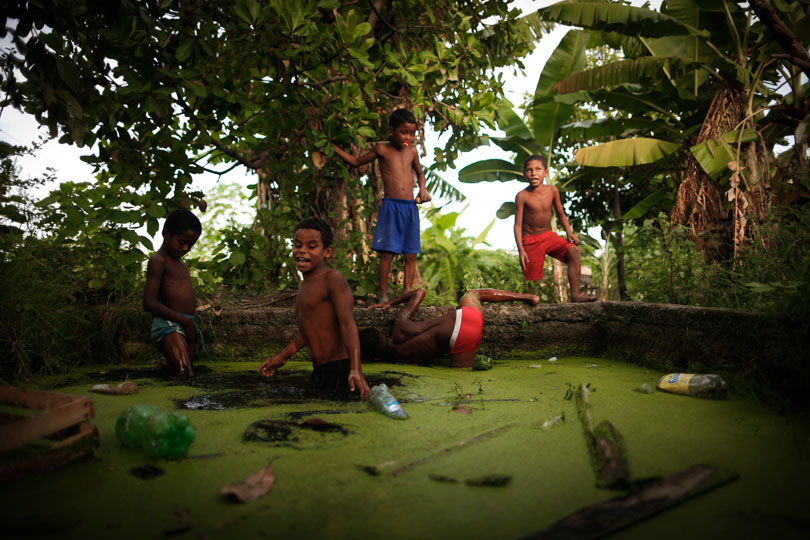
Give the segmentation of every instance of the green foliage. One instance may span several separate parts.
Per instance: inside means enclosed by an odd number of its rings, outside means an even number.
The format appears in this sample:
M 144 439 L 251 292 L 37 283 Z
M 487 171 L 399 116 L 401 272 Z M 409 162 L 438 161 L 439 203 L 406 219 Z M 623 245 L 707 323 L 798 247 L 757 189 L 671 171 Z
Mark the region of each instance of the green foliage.
M 229 290 L 248 290 L 256 295 L 276 290 L 282 290 L 292 283 L 298 283 L 295 271 L 291 264 L 291 248 L 292 232 L 297 219 L 288 207 L 261 209 L 257 215 L 257 225 L 241 225 L 233 222 L 223 229 L 215 232 L 219 240 L 213 259 L 210 263 L 199 263 L 201 280 L 209 287 L 217 283 Z M 274 230 L 278 233 L 272 236 L 264 231 Z
M 516 290 L 521 286 L 522 276 L 517 258 L 495 250 L 475 249 L 476 245 L 483 244 L 494 220 L 476 238 L 463 235 L 466 230 L 456 227 L 457 218 L 463 211 L 440 214 L 438 209 L 432 206 L 422 212 L 431 223 L 431 227 L 423 231 L 421 236 L 422 252 L 419 265 L 424 287 L 438 295 L 447 295 L 451 300 L 450 305 L 454 305 L 466 290 L 483 287 Z
M 66 231 L 60 234 L 92 245 L 94 236 L 103 235 L 102 244 L 128 249 L 139 241 L 123 231 L 146 225 L 149 235 L 157 233 L 157 220 L 179 205 L 194 203 L 200 194 L 188 193 L 193 176 L 207 171 L 221 174 L 237 166 L 259 173 L 255 187 L 261 209 L 283 204 L 293 207 L 297 218 L 313 215 L 328 217 L 335 226 L 353 222 L 360 177 L 332 158 L 332 141 L 357 150 L 387 137 L 387 116 L 397 107 L 406 106 L 448 142 L 436 155 L 437 171 L 452 165 L 460 149 L 477 145 L 481 125 L 494 126 L 496 98 L 502 95 L 502 81 L 495 68 L 514 65 L 531 50 L 543 24 L 522 18 L 507 0 L 460 2 L 451 0 L 372 3 L 223 1 L 217 2 L 44 1 L 32 3 L 20 0 L 4 4 L 2 29 L 11 45 L 0 54 L 2 107 L 13 106 L 33 116 L 63 143 L 93 150 L 82 158 L 96 168 L 97 183 L 68 186 L 52 202 L 61 206 Z M 269 247 L 253 236 L 238 245 L 234 238 L 225 251 L 230 269 L 218 258 L 216 269 L 239 287 L 263 288 L 273 282 L 284 285 L 287 273 L 261 277 L 241 268 L 252 261 L 249 245 L 271 258 L 287 234 L 276 236 L 276 226 L 258 218 L 256 227 L 267 226 Z M 359 255 L 367 242 L 360 234 L 346 237 L 342 252 Z M 460 199 L 462 195 L 431 173 L 434 189 Z M 78 206 L 74 210 L 63 204 L 69 197 Z M 371 211 L 361 207 L 361 219 L 368 219 Z M 99 268 L 98 280 L 110 278 Z M 371 201 L 382 187 L 374 185 Z M 281 258 L 267 265 L 280 268 Z
M 806 299 L 810 296 L 810 209 L 802 208 L 795 210 L 784 210 L 757 228 L 755 237 L 733 266 L 705 262 L 703 256 L 697 251 L 688 231 L 681 227 L 671 225 L 665 215 L 645 220 L 645 225 L 626 237 L 633 239 L 625 245 L 628 255 L 628 288 L 635 299 L 653 302 L 666 302 L 714 307 L 753 308 L 780 314 L 785 312 L 806 315 L 808 311 Z M 800 329 L 806 336 L 810 326 Z
M 117 345 L 114 339 L 112 325 L 102 319 L 100 305 L 109 301 L 112 292 L 86 288 L 86 275 L 82 263 L 88 253 L 84 249 L 64 248 L 50 241 L 28 238 L 24 243 L 9 251 L 4 251 L 0 264 L 0 323 L 0 349 L 5 351 L 0 362 L 0 380 L 7 382 L 17 381 L 31 376 L 66 371 L 78 365 L 97 363 L 108 363 L 117 356 Z M 115 299 L 123 305 L 128 301 L 119 290 Z

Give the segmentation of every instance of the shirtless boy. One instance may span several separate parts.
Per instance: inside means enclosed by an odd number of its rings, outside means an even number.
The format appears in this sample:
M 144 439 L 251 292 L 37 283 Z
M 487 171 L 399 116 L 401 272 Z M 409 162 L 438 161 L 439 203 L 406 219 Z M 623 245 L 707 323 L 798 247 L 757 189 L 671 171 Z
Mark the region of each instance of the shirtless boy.
M 387 289 L 391 265 L 395 254 L 404 254 L 405 262 L 404 291 L 411 291 L 417 267 L 417 254 L 421 251 L 419 217 L 416 204 L 430 201 L 431 197 L 426 191 L 426 180 L 420 164 L 414 142 L 414 133 L 417 127 L 414 115 L 406 109 L 396 109 L 389 118 L 389 141 L 374 144 L 370 151 L 357 157 L 352 156 L 334 144 L 335 153 L 351 166 L 358 167 L 379 158 L 384 190 L 384 197 L 378 215 L 372 247 L 380 255 L 378 302 L 383 303 L 388 301 Z M 414 200 L 413 193 L 413 177 L 415 173 L 418 183 L 418 197 Z
M 415 289 L 393 300 L 377 306 L 386 309 L 394 305 L 406 303 L 395 317 L 392 336 L 388 336 L 372 327 L 361 331 L 361 343 L 364 356 L 371 359 L 377 358 L 393 362 L 421 363 L 440 357 L 449 352 L 452 358 L 451 367 L 463 368 L 472 366 L 481 341 L 483 322 L 481 302 L 522 301 L 530 305 L 538 305 L 539 297 L 534 295 L 494 289 L 476 289 L 467 292 L 459 301 L 459 308 L 439 317 L 425 321 L 412 321 L 408 318 L 420 305 L 426 294 L 424 289 Z
M 193 377 L 193 361 L 198 330 L 194 317 L 196 309 L 196 297 L 188 270 L 180 260 L 193 246 L 201 235 L 201 223 L 193 213 L 185 209 L 179 209 L 170 213 L 165 222 L 162 233 L 163 239 L 162 247 L 148 260 L 143 298 L 143 308 L 154 315 L 151 336 L 165 356 L 171 372 L 184 380 Z
M 539 281 L 542 277 L 545 254 L 567 263 L 572 302 L 584 302 L 596 300 L 581 293 L 580 286 L 581 266 L 579 240 L 571 229 L 561 204 L 558 190 L 555 186 L 543 184 L 548 172 L 545 156 L 531 155 L 524 161 L 524 176 L 530 185 L 518 193 L 515 200 L 515 216 L 514 233 L 524 278 L 529 281 Z M 551 230 L 552 206 L 566 233 L 567 240 L 558 235 Z
M 296 313 L 299 331 L 295 338 L 278 354 L 262 362 L 257 371 L 266 377 L 272 377 L 278 369 L 287 363 L 288 359 L 305 345 L 313 362 L 313 382 L 319 390 L 326 392 L 356 392 L 361 396 L 370 395 L 370 389 L 362 373 L 358 332 L 353 315 L 354 300 L 350 286 L 342 274 L 328 266 L 326 261 L 334 255 L 331 227 L 321 218 L 306 218 L 295 226 L 292 255 L 296 268 L 303 274 L 303 281 L 299 286 L 296 303 Z

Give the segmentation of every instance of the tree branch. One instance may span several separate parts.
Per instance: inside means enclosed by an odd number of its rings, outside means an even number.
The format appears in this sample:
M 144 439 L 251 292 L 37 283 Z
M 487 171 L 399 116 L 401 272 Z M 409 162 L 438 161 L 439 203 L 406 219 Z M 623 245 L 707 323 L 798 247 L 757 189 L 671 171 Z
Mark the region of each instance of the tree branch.
M 810 78 L 810 55 L 807 50 L 796 36 L 780 18 L 770 3 L 764 0 L 749 0 L 749 4 L 752 8 L 757 16 L 773 34 L 774 38 L 781 47 L 788 54 L 787 58 L 796 65 Z

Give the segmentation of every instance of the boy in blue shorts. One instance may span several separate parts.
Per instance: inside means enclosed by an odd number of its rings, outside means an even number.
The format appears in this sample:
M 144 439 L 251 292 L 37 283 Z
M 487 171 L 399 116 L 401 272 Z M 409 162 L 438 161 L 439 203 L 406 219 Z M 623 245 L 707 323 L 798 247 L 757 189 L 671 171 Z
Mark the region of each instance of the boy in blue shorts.
M 405 260 L 405 275 L 404 292 L 411 291 L 417 267 L 416 260 L 421 248 L 420 239 L 419 216 L 416 204 L 432 200 L 426 189 L 426 180 L 420 164 L 414 142 L 414 133 L 417 129 L 415 116 L 408 109 L 396 109 L 389 118 L 389 141 L 375 143 L 367 153 L 354 157 L 333 144 L 335 153 L 351 166 L 358 167 L 379 158 L 384 191 L 384 197 L 378 215 L 372 247 L 380 256 L 378 302 L 383 303 L 388 301 L 388 280 L 394 255 L 403 253 Z M 414 200 L 413 191 L 413 177 L 415 173 L 418 184 L 418 196 Z
M 201 235 L 201 223 L 193 213 L 185 209 L 179 209 L 170 213 L 165 222 L 162 233 L 163 243 L 161 247 L 148 261 L 143 299 L 143 308 L 154 316 L 151 334 L 159 349 L 166 357 L 168 366 L 175 375 L 184 380 L 193 377 L 193 361 L 198 330 L 194 317 L 196 310 L 196 297 L 188 269 L 180 260 L 193 246 Z

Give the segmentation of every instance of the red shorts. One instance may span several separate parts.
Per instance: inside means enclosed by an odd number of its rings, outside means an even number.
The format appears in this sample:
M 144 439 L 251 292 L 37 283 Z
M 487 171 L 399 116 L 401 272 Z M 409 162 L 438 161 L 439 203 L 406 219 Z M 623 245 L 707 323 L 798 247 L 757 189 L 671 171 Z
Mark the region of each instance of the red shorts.
M 483 322 L 483 316 L 480 310 L 474 307 L 468 306 L 464 306 L 456 310 L 456 319 L 454 329 L 450 339 L 450 354 L 458 354 L 468 352 L 478 348 L 481 341 Z
M 539 281 L 543 275 L 543 267 L 546 254 L 563 261 L 566 253 L 568 249 L 572 244 L 563 237 L 558 235 L 552 231 L 548 231 L 537 235 L 522 236 L 524 250 L 529 260 L 525 265 L 523 269 L 524 279 L 531 281 Z

